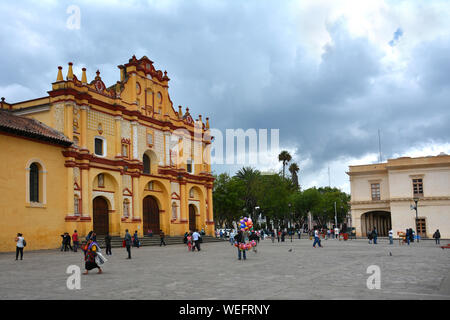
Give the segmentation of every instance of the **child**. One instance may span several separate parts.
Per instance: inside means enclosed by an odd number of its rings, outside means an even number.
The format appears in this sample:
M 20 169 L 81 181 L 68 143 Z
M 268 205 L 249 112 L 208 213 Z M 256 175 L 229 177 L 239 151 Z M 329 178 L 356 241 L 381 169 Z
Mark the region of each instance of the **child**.
M 188 251 L 191 251 L 192 247 L 192 237 L 190 233 L 187 237 L 187 241 Z

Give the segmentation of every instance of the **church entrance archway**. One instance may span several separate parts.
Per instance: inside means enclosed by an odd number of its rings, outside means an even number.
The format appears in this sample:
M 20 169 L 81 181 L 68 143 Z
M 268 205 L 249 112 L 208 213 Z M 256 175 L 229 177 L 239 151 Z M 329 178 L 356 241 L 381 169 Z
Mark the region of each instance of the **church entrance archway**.
M 196 229 L 196 209 L 195 205 L 191 204 L 189 206 L 189 228 L 192 232 L 193 231 Z
M 160 234 L 160 218 L 159 207 L 156 199 L 152 196 L 146 196 L 143 201 L 143 224 L 144 232 L 146 233 L 150 230 L 152 230 L 153 234 Z
M 109 232 L 109 210 L 108 203 L 105 198 L 101 197 L 96 197 L 93 201 L 93 231 L 98 235 L 104 235 Z

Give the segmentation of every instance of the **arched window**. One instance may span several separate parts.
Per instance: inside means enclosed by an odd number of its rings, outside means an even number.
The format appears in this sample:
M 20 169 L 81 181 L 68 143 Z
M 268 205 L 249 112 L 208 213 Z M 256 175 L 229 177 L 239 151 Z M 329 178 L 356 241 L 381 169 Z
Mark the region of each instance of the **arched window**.
M 30 190 L 29 191 L 30 198 L 30 202 L 39 202 L 39 167 L 37 163 L 33 163 L 30 165 L 29 186 Z
M 145 153 L 143 156 L 143 173 L 146 174 L 150 174 L 150 166 L 151 164 L 150 159 Z

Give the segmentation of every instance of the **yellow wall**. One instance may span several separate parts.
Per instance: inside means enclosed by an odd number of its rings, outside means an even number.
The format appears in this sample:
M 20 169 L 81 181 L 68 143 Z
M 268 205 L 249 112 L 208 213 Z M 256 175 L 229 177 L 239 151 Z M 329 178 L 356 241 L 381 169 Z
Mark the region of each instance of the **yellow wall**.
M 160 227 L 168 235 L 183 235 L 189 228 L 189 203 L 197 203 L 196 225 L 198 230 L 204 228 L 207 234 L 213 235 L 211 190 L 205 187 L 212 184 L 212 175 L 203 180 L 205 172 L 210 172 L 210 164 L 194 163 L 194 173 L 179 180 L 179 174 L 186 173 L 187 163 L 172 166 L 169 162 L 169 137 L 176 129 L 184 129 L 188 138 L 197 130 L 203 135 L 206 131 L 201 126 L 194 130 L 195 115 L 183 118 L 175 111 L 169 97 L 167 76 L 151 76 L 132 63 L 126 67 L 126 75 L 115 88 L 116 95 L 103 91 L 98 91 L 95 82 L 102 81 L 99 75 L 87 84 L 59 79 L 52 86 L 51 96 L 15 104 L 12 108 L 37 107 L 21 111 L 25 117 L 33 118 L 62 133 L 70 140 L 77 136 L 79 148 L 62 148 L 18 138 L 0 135 L 2 151 L 6 151 L 1 163 L 12 170 L 4 170 L 0 176 L 1 183 L 1 195 L 0 212 L 2 219 L 0 251 L 14 250 L 14 235 L 22 231 L 28 243 L 27 250 L 59 247 L 61 233 L 65 231 L 72 233 L 76 228 L 81 238 L 93 228 L 93 199 L 98 196 L 106 197 L 109 207 L 109 232 L 114 236 L 123 236 L 126 229 L 143 235 L 143 199 L 149 195 L 156 197 L 160 211 Z M 25 206 L 25 168 L 28 158 L 40 158 L 47 171 L 47 204 L 41 208 L 30 208 Z M 183 184 L 180 204 L 181 216 L 173 221 L 171 207 L 173 199 L 171 184 L 174 180 Z M 142 162 L 144 152 L 152 157 L 151 175 L 147 175 L 132 167 Z M 107 153 L 103 156 L 93 156 L 95 136 L 105 138 Z M 130 198 L 130 218 L 124 219 L 123 212 L 124 188 L 129 189 L 133 194 Z M 129 141 L 128 158 L 121 162 L 121 140 Z M 199 138 L 199 144 L 193 151 L 201 155 L 208 144 L 203 138 Z M 80 216 L 74 215 L 74 193 L 81 199 Z M 102 172 L 105 176 L 105 188 L 98 188 L 97 176 Z M 154 181 L 157 190 L 150 191 L 146 188 L 149 181 Z M 189 199 L 189 191 L 193 186 L 197 191 L 195 199 Z M 191 157 L 191 147 L 176 155 Z M 148 132 L 153 132 L 153 146 L 146 142 Z M 50 109 L 45 111 L 38 109 L 44 103 L 49 104 Z M 150 61 L 143 56 L 139 63 L 146 65 Z M 74 190 L 75 181 L 81 190 Z M 128 173 L 138 177 L 125 177 Z M 210 208 L 205 208 L 208 199 Z M 63 149 L 66 153 L 66 158 L 62 154 Z M 139 83 L 140 93 L 136 91 Z M 88 94 L 93 101 L 86 98 Z M 84 140 L 86 149 L 82 148 Z M 140 113 L 129 113 L 136 110 Z
M 64 163 L 64 158 L 61 153 L 61 147 L 36 142 L 16 137 L 0 134 L 0 143 L 2 170 L 0 177 L 0 218 L 2 222 L 0 226 L 0 251 L 15 251 L 15 244 L 14 239 L 18 232 L 22 233 L 27 242 L 26 250 L 30 250 L 59 247 L 61 241 L 61 234 L 66 231 L 71 233 L 73 230 L 67 228 L 64 220 L 66 209 L 66 179 Z M 26 168 L 31 159 L 38 159 L 46 172 L 46 203 L 35 207 L 26 202 Z M 43 189 L 39 191 L 42 197 Z

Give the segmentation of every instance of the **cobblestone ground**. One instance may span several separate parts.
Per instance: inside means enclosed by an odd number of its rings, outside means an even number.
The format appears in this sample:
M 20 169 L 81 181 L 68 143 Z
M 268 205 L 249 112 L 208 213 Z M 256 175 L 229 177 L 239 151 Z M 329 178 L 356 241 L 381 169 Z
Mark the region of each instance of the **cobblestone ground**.
M 113 249 L 113 254 L 104 266 L 104 273 L 99 275 L 94 270 L 87 276 L 81 275 L 81 290 L 69 290 L 66 285 L 67 277 L 66 270 L 69 265 L 79 265 L 83 271 L 82 254 L 55 250 L 26 252 L 23 261 L 15 261 L 15 253 L 0 253 L 0 299 L 186 299 L 190 300 L 211 299 L 237 300 L 243 298 L 235 293 L 244 291 L 247 299 L 424 299 L 450 299 L 450 249 L 443 250 L 430 241 L 423 241 L 419 244 L 415 243 L 410 246 L 395 244 L 391 246 L 383 239 L 379 245 L 370 245 L 364 240 L 339 241 L 332 239 L 322 241 L 324 248 L 312 248 L 312 241 L 305 239 L 275 243 L 266 239 L 259 244 L 257 253 L 248 252 L 246 261 L 237 261 L 237 249 L 224 242 L 203 244 L 201 252 L 188 252 L 184 245 L 174 245 L 163 247 L 145 247 L 132 250 L 133 259 L 127 261 L 125 249 Z M 368 290 L 366 283 L 369 276 L 366 269 L 371 265 L 378 265 L 381 271 L 381 289 Z

